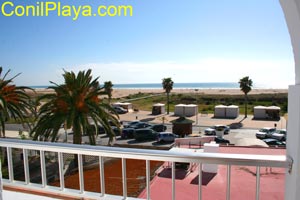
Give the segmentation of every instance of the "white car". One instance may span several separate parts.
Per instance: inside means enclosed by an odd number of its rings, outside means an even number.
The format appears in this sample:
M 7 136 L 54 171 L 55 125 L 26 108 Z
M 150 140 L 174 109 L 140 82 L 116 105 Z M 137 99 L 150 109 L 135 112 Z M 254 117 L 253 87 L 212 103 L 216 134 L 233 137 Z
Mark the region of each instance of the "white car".
M 157 142 L 163 143 L 164 142 L 173 142 L 176 140 L 174 139 L 178 137 L 178 136 L 170 132 L 160 132 L 157 137 Z
M 283 141 L 287 140 L 286 139 L 286 135 L 287 133 L 286 129 L 279 129 L 277 130 L 273 133 L 271 137 L 278 140 Z
M 223 125 L 217 125 L 213 126 L 209 128 L 205 129 L 205 135 L 216 135 L 216 130 L 217 130 L 219 129 L 224 131 L 224 135 L 227 134 L 229 134 L 230 128 L 229 126 Z
M 117 106 L 113 107 L 113 109 L 119 114 L 124 114 L 128 112 L 127 110 L 121 107 Z
M 261 129 L 256 133 L 256 138 L 261 139 L 270 138 L 274 132 L 275 132 L 276 128 L 265 127 Z

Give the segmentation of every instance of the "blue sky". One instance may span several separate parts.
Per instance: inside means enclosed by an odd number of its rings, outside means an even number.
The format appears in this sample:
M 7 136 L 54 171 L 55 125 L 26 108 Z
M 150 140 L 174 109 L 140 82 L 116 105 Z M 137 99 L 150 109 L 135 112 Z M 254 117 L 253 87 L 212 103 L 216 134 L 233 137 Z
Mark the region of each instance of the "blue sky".
M 101 83 L 110 80 L 114 83 L 160 83 L 163 77 L 171 77 L 176 82 L 237 82 L 241 77 L 249 75 L 257 86 L 276 88 L 285 88 L 294 82 L 294 63 L 291 44 L 285 20 L 279 2 L 274 0 L 163 0 L 116 0 L 98 1 L 94 0 L 76 1 L 65 0 L 61 3 L 73 5 L 88 4 L 94 7 L 104 3 L 114 5 L 133 5 L 133 17 L 80 17 L 75 22 L 69 17 L 58 17 L 54 15 L 47 17 L 4 17 L 0 11 L 0 65 L 7 69 L 12 69 L 12 74 L 23 73 L 14 81 L 20 85 L 49 85 L 50 80 L 61 84 L 63 69 L 77 71 L 92 68 L 94 76 L 100 76 Z M 16 4 L 35 4 L 36 1 L 12 0 Z

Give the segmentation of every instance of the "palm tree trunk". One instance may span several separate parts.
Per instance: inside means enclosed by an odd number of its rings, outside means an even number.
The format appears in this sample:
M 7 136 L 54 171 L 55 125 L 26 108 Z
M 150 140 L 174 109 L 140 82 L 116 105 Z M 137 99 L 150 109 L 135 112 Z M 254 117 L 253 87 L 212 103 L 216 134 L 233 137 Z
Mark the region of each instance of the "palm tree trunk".
M 1 123 L 0 132 L 0 137 L 4 136 L 3 135 L 3 133 L 5 129 L 5 125 L 3 113 L 1 111 L 0 116 L 0 120 L 1 118 L 0 123 Z
M 248 98 L 247 94 L 245 94 L 245 118 L 247 118 L 247 110 Z
M 167 114 L 169 114 L 169 93 L 167 93 Z
M 74 120 L 73 127 L 73 144 L 80 144 L 82 143 L 81 130 L 79 120 L 77 118 Z
M 78 118 L 75 118 L 74 122 L 73 123 L 73 144 L 80 144 L 82 143 L 81 130 Z M 76 154 L 74 154 L 74 167 L 77 168 L 78 166 L 78 155 Z

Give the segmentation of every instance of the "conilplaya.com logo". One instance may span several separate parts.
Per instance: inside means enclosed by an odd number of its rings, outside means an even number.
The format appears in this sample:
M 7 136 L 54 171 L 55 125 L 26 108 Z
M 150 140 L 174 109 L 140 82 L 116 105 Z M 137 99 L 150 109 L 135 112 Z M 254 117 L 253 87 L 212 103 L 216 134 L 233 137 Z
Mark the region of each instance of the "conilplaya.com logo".
M 133 16 L 133 5 L 99 5 L 95 6 L 87 5 L 74 5 L 64 4 L 60 2 L 47 1 L 45 2 L 37 2 L 34 4 L 27 5 L 21 4 L 17 4 L 11 1 L 6 1 L 1 4 L 1 8 L 0 12 L 2 16 L 9 17 L 15 16 L 20 17 L 45 17 L 53 15 L 60 17 L 69 17 L 73 19 L 71 20 L 76 20 L 80 17 L 129 17 Z

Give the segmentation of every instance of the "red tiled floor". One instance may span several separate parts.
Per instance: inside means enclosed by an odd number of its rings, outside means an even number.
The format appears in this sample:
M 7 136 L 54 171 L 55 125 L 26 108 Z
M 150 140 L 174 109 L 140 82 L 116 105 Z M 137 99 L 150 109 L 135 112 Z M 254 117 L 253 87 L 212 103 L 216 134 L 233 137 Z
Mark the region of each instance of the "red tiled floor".
M 240 166 L 232 166 L 231 171 L 231 200 L 251 200 L 255 199 L 256 181 L 255 175 L 256 171 L 256 167 Z M 284 183 L 285 169 L 273 168 L 271 172 L 264 167 L 261 167 L 261 181 L 260 186 L 261 190 L 260 194 L 261 200 L 279 200 L 284 199 Z M 203 173 L 203 184 L 207 184 L 202 186 L 203 200 L 226 200 L 226 182 L 227 166 L 219 165 L 218 172 L 215 176 L 212 174 Z M 177 169 L 176 182 L 176 200 L 193 200 L 198 198 L 198 169 L 189 174 L 184 179 L 184 174 L 180 174 Z M 171 174 L 170 169 L 165 169 L 151 181 L 151 199 L 156 200 L 164 199 L 165 200 L 171 199 Z M 278 155 L 285 155 L 285 149 L 252 148 L 223 147 L 219 148 L 221 153 L 232 153 L 255 154 Z M 138 196 L 141 198 L 146 198 L 146 192 L 145 190 Z

